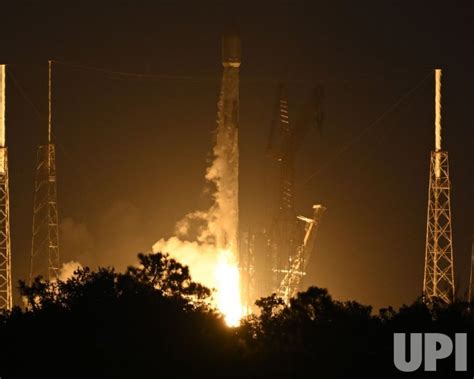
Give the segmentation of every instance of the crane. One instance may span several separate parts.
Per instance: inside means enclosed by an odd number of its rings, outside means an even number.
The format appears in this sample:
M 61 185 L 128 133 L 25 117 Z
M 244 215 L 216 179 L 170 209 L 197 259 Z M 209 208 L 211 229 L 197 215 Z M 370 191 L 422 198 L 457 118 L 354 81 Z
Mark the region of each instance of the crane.
M 323 87 L 319 85 L 315 87 L 294 124 L 290 121 L 286 83 L 282 82 L 278 85 L 276 102 L 267 145 L 267 156 L 277 161 L 280 166 L 278 204 L 271 226 L 268 241 L 268 258 L 270 262 L 270 288 L 272 292 L 276 292 L 288 300 L 294 293 L 299 284 L 308 259 L 313 243 L 314 233 L 325 208 L 321 206 L 316 207 L 313 219 L 296 216 L 294 204 L 295 157 L 311 127 L 321 128 L 324 117 L 322 109 L 322 104 L 324 97 Z M 301 220 L 305 226 L 301 228 Z

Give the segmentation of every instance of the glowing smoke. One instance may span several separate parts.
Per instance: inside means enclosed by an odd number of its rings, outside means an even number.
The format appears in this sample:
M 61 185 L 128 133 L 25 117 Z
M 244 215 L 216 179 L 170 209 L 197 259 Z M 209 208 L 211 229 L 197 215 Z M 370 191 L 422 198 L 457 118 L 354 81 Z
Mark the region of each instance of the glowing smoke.
M 153 245 L 153 252 L 164 252 L 168 253 L 182 264 L 189 266 L 191 275 L 194 280 L 210 288 L 217 288 L 217 281 L 214 274 L 214 268 L 216 267 L 218 260 L 218 252 L 215 246 L 197 241 L 189 241 L 183 240 L 175 236 L 167 240 L 161 239 Z
M 207 171 L 206 179 L 213 183 L 216 189 L 213 195 L 214 203 L 208 211 L 199 211 L 188 214 L 176 224 L 175 236 L 168 239 L 161 239 L 153 245 L 153 252 L 166 252 L 183 264 L 189 266 L 191 275 L 193 279 L 212 289 L 216 290 L 214 304 L 224 315 L 228 325 L 237 325 L 242 315 L 242 308 L 240 300 L 240 282 L 238 266 L 236 255 L 237 250 L 238 206 L 236 199 L 237 183 L 236 179 L 226 181 L 228 165 L 235 162 L 223 157 L 230 151 L 226 149 L 215 148 L 214 152 L 217 156 Z M 194 231 L 196 235 L 192 242 L 187 239 Z M 218 138 L 217 144 L 222 143 Z
M 176 235 L 166 240 L 161 238 L 153 247 L 153 251 L 168 253 L 183 264 L 188 265 L 193 279 L 216 291 L 214 303 L 223 314 L 228 325 L 237 325 L 242 315 L 242 310 L 240 294 L 240 283 L 237 254 L 238 244 L 238 171 L 239 167 L 238 134 L 238 68 L 224 66 L 223 86 L 218 105 L 218 124 L 214 149 L 214 160 L 207 170 L 206 178 L 210 185 L 214 187 L 213 196 L 213 204 L 208 211 L 197 211 L 189 214 L 176 224 Z M 192 232 L 195 237 L 191 237 Z
M 60 268 L 59 280 L 64 281 L 66 281 L 74 276 L 74 272 L 79 269 L 82 269 L 82 265 L 78 262 L 74 261 L 68 261 L 70 262 L 63 263 L 61 269 Z

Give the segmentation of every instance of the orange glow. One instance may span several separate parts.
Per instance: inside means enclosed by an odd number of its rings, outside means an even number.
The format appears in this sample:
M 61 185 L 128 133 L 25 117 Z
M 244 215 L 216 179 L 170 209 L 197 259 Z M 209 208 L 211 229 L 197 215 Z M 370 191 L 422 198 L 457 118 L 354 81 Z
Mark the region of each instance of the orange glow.
M 243 308 L 241 303 L 240 290 L 240 278 L 238 266 L 232 253 L 230 250 L 222 250 L 219 254 L 219 259 L 215 271 L 217 290 L 217 302 L 216 306 L 223 315 L 228 326 L 238 326 L 243 315 Z

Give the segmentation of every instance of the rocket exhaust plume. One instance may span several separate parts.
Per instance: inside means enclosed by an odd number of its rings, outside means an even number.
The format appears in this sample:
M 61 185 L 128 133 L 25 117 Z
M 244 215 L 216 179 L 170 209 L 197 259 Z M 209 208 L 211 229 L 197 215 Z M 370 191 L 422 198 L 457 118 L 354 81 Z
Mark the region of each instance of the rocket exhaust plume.
M 239 214 L 238 193 L 239 154 L 238 143 L 239 85 L 240 50 L 240 40 L 236 33 L 230 33 L 222 38 L 222 55 L 223 73 L 220 96 L 218 104 L 218 115 L 215 145 L 213 149 L 214 158 L 206 173 L 206 179 L 214 188 L 212 205 L 209 210 L 190 213 L 182 220 L 176 224 L 176 235 L 167 240 L 161 239 L 153 245 L 153 251 L 169 253 L 172 257 L 189 267 L 193 279 L 215 290 L 214 304 L 223 314 L 228 325 L 233 326 L 237 325 L 243 314 L 240 291 L 240 276 L 238 266 L 238 218 Z M 198 227 L 194 240 L 188 240 L 197 223 Z
M 436 69 L 435 72 L 435 149 L 436 153 L 441 152 L 441 83 L 442 69 Z M 435 174 L 438 179 L 440 176 L 440 158 L 439 154 L 436 154 L 435 169 Z

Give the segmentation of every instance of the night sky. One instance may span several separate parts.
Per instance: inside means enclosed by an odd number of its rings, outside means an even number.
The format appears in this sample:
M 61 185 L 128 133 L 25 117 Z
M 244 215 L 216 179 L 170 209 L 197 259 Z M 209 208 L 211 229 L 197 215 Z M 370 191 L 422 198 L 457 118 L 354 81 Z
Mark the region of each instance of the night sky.
M 76 260 L 91 266 L 115 265 L 119 270 L 135 262 L 136 253 L 149 250 L 158 238 L 171 236 L 176 222 L 187 213 L 210 205 L 203 173 L 211 158 L 212 134 L 215 125 L 221 66 L 220 38 L 227 25 L 237 23 L 242 41 L 240 124 L 241 179 L 240 183 L 241 229 L 255 233 L 270 225 L 277 183 L 275 163 L 264 156 L 279 79 L 288 79 L 290 116 L 294 119 L 316 83 L 325 86 L 325 121 L 321 133 L 312 129 L 297 157 L 297 212 L 310 217 L 312 204 L 322 203 L 328 208 L 317 237 L 317 246 L 304 284 L 327 287 L 336 298 L 357 300 L 377 307 L 411 302 L 421 294 L 422 287 L 430 149 L 434 146 L 434 68 L 443 67 L 443 145 L 450 153 L 455 264 L 460 296 L 464 293 L 469 269 L 473 207 L 472 153 L 473 149 L 474 9 L 473 1 L 430 2 L 356 2 L 278 1 L 231 2 L 151 1 L 77 2 L 18 1 L 2 6 L 0 61 L 7 64 L 7 144 L 9 149 L 13 267 L 14 283 L 27 275 L 30 250 L 34 174 L 37 145 L 45 142 L 47 131 L 47 59 L 59 61 L 53 64 L 53 130 L 57 147 L 58 184 L 62 261 Z M 123 75 L 111 72 L 142 73 L 143 77 Z

